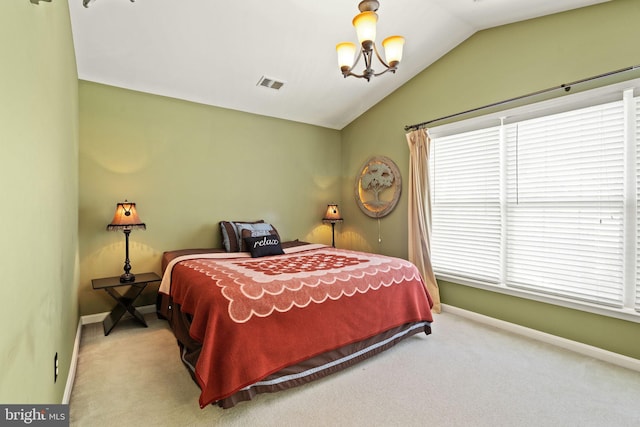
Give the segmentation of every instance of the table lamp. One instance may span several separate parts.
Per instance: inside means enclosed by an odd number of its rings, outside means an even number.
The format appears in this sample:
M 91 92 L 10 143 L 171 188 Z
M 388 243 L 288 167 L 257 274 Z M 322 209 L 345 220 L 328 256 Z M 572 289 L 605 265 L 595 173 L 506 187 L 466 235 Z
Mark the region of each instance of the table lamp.
M 129 259 L 129 235 L 132 229 L 146 229 L 146 225 L 140 221 L 136 208 L 136 204 L 126 200 L 117 204 L 115 213 L 111 223 L 107 226 L 107 230 L 112 231 L 117 231 L 121 230 L 125 233 L 126 248 L 124 268 L 124 273 L 120 277 L 120 282 L 124 283 L 135 282 L 135 275 L 130 273 L 131 267 Z
M 330 204 L 327 206 L 327 210 L 323 219 L 323 223 L 330 223 L 332 227 L 332 247 L 336 248 L 335 247 L 335 224 L 338 222 L 343 222 L 343 219 L 340 214 L 338 208 L 338 204 Z

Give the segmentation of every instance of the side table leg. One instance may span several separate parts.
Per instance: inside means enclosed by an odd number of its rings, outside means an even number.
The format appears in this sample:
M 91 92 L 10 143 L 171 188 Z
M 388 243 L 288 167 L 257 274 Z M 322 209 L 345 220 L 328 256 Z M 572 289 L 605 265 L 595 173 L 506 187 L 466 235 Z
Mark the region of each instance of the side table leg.
M 133 303 L 146 287 L 147 283 L 139 283 L 131 286 L 129 290 L 122 295 L 112 288 L 105 288 L 105 291 L 118 303 L 104 320 L 103 323 L 104 332 L 105 336 L 109 334 L 125 313 L 129 312 L 137 322 L 146 327 L 148 326 L 143 316 L 133 305 Z

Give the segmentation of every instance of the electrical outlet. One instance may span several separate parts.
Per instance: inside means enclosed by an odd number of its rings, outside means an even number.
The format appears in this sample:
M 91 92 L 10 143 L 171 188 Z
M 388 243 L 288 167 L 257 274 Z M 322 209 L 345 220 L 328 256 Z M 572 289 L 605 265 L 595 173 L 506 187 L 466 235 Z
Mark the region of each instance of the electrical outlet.
M 54 383 L 56 383 L 59 372 L 59 365 L 58 358 L 58 354 L 56 351 L 54 358 Z

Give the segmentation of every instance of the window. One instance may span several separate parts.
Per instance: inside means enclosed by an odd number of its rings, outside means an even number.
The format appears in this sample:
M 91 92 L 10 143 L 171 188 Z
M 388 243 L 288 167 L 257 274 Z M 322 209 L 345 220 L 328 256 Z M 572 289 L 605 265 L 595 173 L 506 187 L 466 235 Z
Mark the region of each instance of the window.
M 432 242 L 432 260 L 437 277 L 456 281 L 541 295 L 554 299 L 630 311 L 640 311 L 640 151 L 636 145 L 640 138 L 640 102 L 627 82 L 625 87 L 620 85 L 517 109 L 430 130 L 432 139 L 431 168 L 433 237 Z
M 437 144 L 432 144 L 431 160 L 435 162 L 431 169 L 435 174 L 435 179 L 431 179 L 433 204 L 434 208 L 432 212 L 433 235 L 432 248 L 439 248 L 435 251 L 432 250 L 433 262 L 441 272 L 498 284 L 500 277 L 500 181 L 499 157 L 500 151 L 499 128 L 490 128 L 437 139 Z

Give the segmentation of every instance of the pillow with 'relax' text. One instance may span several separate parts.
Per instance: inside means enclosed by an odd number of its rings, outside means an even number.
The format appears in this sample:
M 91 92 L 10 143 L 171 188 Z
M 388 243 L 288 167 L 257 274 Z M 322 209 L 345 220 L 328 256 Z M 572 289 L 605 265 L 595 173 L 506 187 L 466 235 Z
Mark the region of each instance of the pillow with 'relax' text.
M 245 237 L 244 240 L 248 250 L 253 258 L 254 258 L 272 255 L 280 255 L 284 254 L 279 237 L 276 235 L 264 235 L 266 236 Z

